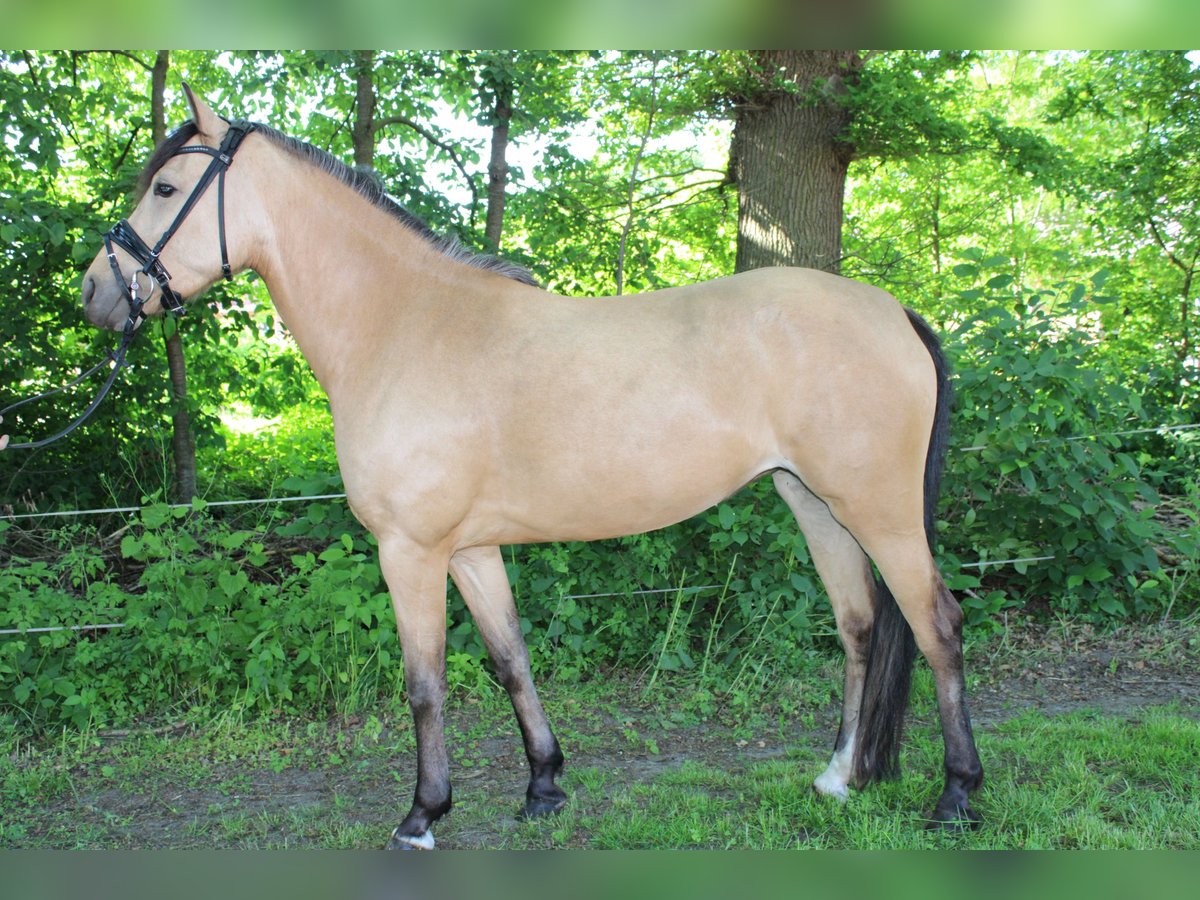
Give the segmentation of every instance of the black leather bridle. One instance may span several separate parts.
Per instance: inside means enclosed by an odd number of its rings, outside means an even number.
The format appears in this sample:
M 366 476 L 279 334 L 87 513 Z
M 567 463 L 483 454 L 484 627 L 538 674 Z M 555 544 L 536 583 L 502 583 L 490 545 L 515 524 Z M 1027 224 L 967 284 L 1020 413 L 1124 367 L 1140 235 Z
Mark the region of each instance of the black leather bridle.
M 177 316 L 182 314 L 184 307 L 183 297 L 170 286 L 170 275 L 161 261 L 160 254 L 215 178 L 218 186 L 217 209 L 219 242 L 223 277 L 232 279 L 225 236 L 224 193 L 225 174 L 243 140 L 255 127 L 252 122 L 233 121 L 218 149 L 196 144 L 180 147 L 173 155 L 200 153 L 209 155 L 212 159 L 175 218 L 151 249 L 125 218 L 103 236 L 109 263 L 118 286 L 130 306 L 130 313 L 124 329 L 127 335 L 137 328 L 145 318 L 143 311 L 144 300 L 139 297 L 138 274 L 148 274 L 160 288 L 162 308 Z M 114 244 L 128 252 L 141 266 L 127 285 L 113 251 Z

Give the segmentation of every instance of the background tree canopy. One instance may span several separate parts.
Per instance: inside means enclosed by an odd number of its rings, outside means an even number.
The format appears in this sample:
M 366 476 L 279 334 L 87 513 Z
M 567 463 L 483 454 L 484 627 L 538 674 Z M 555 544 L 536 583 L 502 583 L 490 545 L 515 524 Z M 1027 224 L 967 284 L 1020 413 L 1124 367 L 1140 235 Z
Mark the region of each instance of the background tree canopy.
M 1196 267 L 1200 258 L 1198 53 L 775 52 L 61 52 L 0 53 L 0 341 L 0 404 L 64 382 L 102 355 L 113 340 L 83 325 L 77 284 L 105 229 L 129 210 L 135 177 L 162 126 L 186 115 L 179 84 L 186 79 L 224 115 L 263 121 L 374 172 L 390 193 L 436 229 L 524 264 L 553 292 L 588 295 L 646 291 L 775 263 L 818 265 L 886 288 L 941 329 L 958 374 L 954 445 L 941 515 L 941 558 L 975 623 L 1019 603 L 1110 617 L 1165 612 L 1196 600 L 1179 579 L 1196 548 L 1174 544 L 1162 521 L 1194 521 L 1197 420 Z M 194 494 L 208 501 L 338 490 L 327 404 L 254 276 L 214 288 L 181 322 L 154 321 L 131 352 L 132 367 L 86 427 L 44 451 L 0 454 L 0 508 L 17 513 L 144 503 Z M 715 636 L 750 622 L 775 621 L 772 641 L 825 633 L 804 546 L 773 497 L 751 488 L 697 520 L 656 534 L 598 546 L 513 550 L 510 573 L 532 628 L 607 660 L 638 627 L 606 621 L 613 644 L 594 634 L 600 612 L 560 605 L 553 594 L 723 583 L 738 612 L 697 599 L 693 611 Z M 342 571 L 363 536 L 345 513 L 322 505 L 270 525 L 296 537 L 346 543 L 343 556 L 295 565 Z M 62 426 L 86 403 L 86 392 L 10 416 L 3 430 L 35 439 Z M 157 551 L 142 538 L 121 546 L 127 560 L 151 563 Z M 686 668 L 688 647 L 659 644 L 655 652 Z M 1052 560 L 989 568 L 976 562 L 1036 557 Z M 193 440 L 195 482 L 179 480 Z

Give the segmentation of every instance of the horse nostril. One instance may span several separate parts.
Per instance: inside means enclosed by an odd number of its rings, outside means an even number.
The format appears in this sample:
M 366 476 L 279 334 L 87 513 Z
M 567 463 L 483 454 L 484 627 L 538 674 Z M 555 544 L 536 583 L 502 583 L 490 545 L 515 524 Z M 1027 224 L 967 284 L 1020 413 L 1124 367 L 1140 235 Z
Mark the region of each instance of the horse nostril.
M 95 293 L 96 284 L 93 278 L 89 276 L 84 279 L 81 292 L 82 296 L 82 303 L 85 308 L 88 306 Z

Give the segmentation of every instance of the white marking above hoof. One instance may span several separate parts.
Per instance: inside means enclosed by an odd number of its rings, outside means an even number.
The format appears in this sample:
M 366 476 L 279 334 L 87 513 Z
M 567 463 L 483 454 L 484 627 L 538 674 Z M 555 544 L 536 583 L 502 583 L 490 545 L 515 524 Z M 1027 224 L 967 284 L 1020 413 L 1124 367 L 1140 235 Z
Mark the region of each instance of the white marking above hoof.
M 433 850 L 435 847 L 435 840 L 431 830 L 428 830 L 419 836 L 403 835 L 398 833 L 398 828 L 392 833 L 392 842 L 406 845 L 414 849 L 425 850 Z
M 846 780 L 837 773 L 827 770 L 814 781 L 814 787 L 820 794 L 832 797 L 844 804 L 849 798 L 849 790 Z

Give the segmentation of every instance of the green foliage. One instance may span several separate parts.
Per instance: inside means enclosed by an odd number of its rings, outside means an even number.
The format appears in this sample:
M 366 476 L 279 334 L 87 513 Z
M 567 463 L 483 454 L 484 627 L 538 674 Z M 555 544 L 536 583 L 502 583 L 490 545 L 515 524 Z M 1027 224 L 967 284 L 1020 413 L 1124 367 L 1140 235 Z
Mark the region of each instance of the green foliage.
M 119 543 L 119 559 L 96 548 L 97 533 L 74 528 L 54 534 L 63 552 L 53 564 L 12 553 L 0 577 L 0 588 L 10 600 L 2 626 L 25 633 L 0 637 L 0 705 L 32 727 L 45 728 L 67 720 L 78 727 L 110 723 L 186 703 L 223 704 L 260 711 L 334 708 L 345 711 L 400 689 L 401 669 L 390 602 L 380 574 L 374 540 L 353 521 L 342 501 L 310 503 L 301 515 L 265 533 L 222 525 L 197 501 L 192 509 L 152 504 L 126 529 Z M 612 542 L 509 549 L 506 557 L 535 669 L 572 682 L 602 666 L 619 665 L 750 679 L 764 658 L 790 659 L 831 628 L 803 547 L 778 500 L 752 489 L 743 505 L 724 504 L 704 517 L 667 530 Z M 448 679 L 460 689 L 478 685 L 483 647 L 460 596 L 451 589 L 448 606 Z M 320 491 L 338 487 L 330 478 L 285 481 L 283 488 Z M 85 627 L 113 622 L 125 627 L 97 632 Z M 682 553 L 697 569 L 679 568 Z M 711 529 L 719 522 L 730 522 L 730 531 Z M 83 629 L 28 632 L 28 628 Z
M 40 727 L 66 720 L 78 726 L 102 724 L 187 703 L 222 704 L 265 711 L 329 705 L 348 710 L 382 691 L 395 691 L 400 676 L 393 618 L 374 554 L 365 540 L 345 534 L 319 552 L 305 551 L 279 561 L 279 551 L 265 549 L 262 534 L 219 527 L 197 502 L 196 511 L 157 504 L 147 507 L 120 540 L 120 560 L 67 554 L 56 568 L 14 555 L 2 576 L 8 604 L 5 627 L 83 627 L 6 637 L 0 643 L 1 703 L 32 726 Z M 119 621 L 121 629 L 90 631 L 83 626 Z M 76 532 L 61 536 L 75 547 L 83 536 Z
M 958 291 L 958 308 L 974 309 L 948 334 L 948 349 L 955 362 L 958 405 L 954 421 L 955 435 L 940 534 L 952 562 L 1052 556 L 1034 565 L 1017 564 L 1018 588 L 998 586 L 994 577 L 957 574 L 951 585 L 966 594 L 963 601 L 970 622 L 995 621 L 995 612 L 1023 597 L 1036 597 L 1057 612 L 1119 618 L 1161 612 L 1164 595 L 1156 575 L 1158 564 L 1152 541 L 1164 538 L 1153 517 L 1159 498 L 1145 469 L 1151 457 L 1124 449 L 1127 441 L 1116 434 L 1144 421 L 1139 391 L 1098 350 L 1103 334 L 1098 311 L 1113 299 L 1098 293 L 1106 279 L 1100 272 L 1087 284 L 1061 284 L 1050 290 L 1018 292 L 1003 260 L 975 252 L 955 270 L 976 286 Z M 977 590 L 992 587 L 982 598 Z

